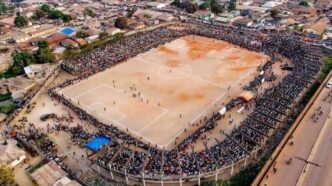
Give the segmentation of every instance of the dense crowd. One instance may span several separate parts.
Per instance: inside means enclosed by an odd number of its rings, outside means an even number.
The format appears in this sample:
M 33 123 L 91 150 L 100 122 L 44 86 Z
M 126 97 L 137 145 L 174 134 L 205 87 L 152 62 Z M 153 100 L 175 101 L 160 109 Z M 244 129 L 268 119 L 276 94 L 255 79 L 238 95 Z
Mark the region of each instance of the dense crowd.
M 258 149 L 262 142 L 279 123 L 283 121 L 303 90 L 312 84 L 320 70 L 321 64 L 317 48 L 305 42 L 301 38 L 290 33 L 272 31 L 260 32 L 249 30 L 198 23 L 192 24 L 186 22 L 184 30 L 173 30 L 166 27 L 158 28 L 154 30 L 125 38 L 119 42 L 111 44 L 75 59 L 64 62 L 62 67 L 66 70 L 75 74 L 81 74 L 78 78 L 68 81 L 49 91 L 50 96 L 63 103 L 79 114 L 80 119 L 87 120 L 98 127 L 100 133 L 136 146 L 140 151 L 121 145 L 117 140 L 113 140 L 102 155 L 96 160 L 97 164 L 105 168 L 139 177 L 159 178 L 157 176 L 172 177 L 188 177 L 226 167 L 250 154 L 253 150 Z M 276 86 L 266 89 L 263 94 L 255 99 L 256 106 L 243 122 L 229 134 L 220 132 L 227 137 L 222 141 L 217 141 L 216 145 L 209 147 L 201 151 L 188 152 L 188 148 L 205 132 L 211 130 L 216 126 L 216 122 L 223 117 L 220 113 L 215 113 L 205 121 L 205 125 L 201 127 L 172 150 L 161 150 L 145 144 L 112 126 L 104 125 L 83 110 L 75 106 L 61 95 L 57 94 L 54 90 L 72 84 L 89 75 L 105 69 L 131 57 L 184 35 L 197 35 L 224 40 L 251 50 L 266 53 L 272 59 L 259 68 L 261 72 L 250 84 L 243 87 L 245 90 L 256 91 L 263 80 L 272 80 L 276 77 L 271 68 L 274 62 L 280 60 L 279 54 L 290 59 L 292 64 L 290 73 Z M 228 111 L 236 106 L 244 104 L 243 100 L 236 98 L 225 105 Z

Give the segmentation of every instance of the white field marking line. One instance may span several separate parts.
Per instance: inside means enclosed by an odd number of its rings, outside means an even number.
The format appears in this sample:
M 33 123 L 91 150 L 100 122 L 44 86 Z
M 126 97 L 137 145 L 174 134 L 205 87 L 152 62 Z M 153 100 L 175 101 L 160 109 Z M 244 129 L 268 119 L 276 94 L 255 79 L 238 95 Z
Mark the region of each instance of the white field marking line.
M 208 81 L 198 77 L 192 76 L 192 75 L 180 72 L 174 69 L 172 69 L 172 73 L 174 72 L 190 78 L 195 79 L 199 81 L 204 82 L 211 85 L 217 86 L 217 87 L 226 89 L 225 87 L 215 83 Z M 158 67 L 162 66 L 166 68 L 170 68 L 165 65 L 158 64 L 148 61 L 144 59 L 140 59 L 140 58 L 137 60 L 142 60 L 140 61 L 155 65 L 156 66 L 160 66 Z
M 121 118 L 115 119 L 111 119 L 114 120 L 119 121 L 123 119 L 125 116 L 126 118 L 126 114 L 123 113 L 113 109 L 111 109 L 111 112 L 109 110 L 103 111 L 110 115 L 112 114 L 110 113 L 113 112 L 121 116 L 119 117 Z M 99 101 L 97 101 L 89 106 L 91 109 L 97 105 L 100 105 L 102 109 L 103 108 L 106 108 L 107 106 Z M 105 115 L 104 113 L 103 115 Z
M 122 127 L 124 132 L 128 129 L 128 130 L 131 134 L 135 134 L 137 139 L 139 139 L 141 138 L 152 144 L 155 144 L 161 147 L 163 147 L 162 146 L 158 144 L 154 141 L 147 137 L 143 135 L 138 134 L 137 132 L 131 129 L 125 125 L 120 122 L 121 121 L 116 121 L 110 118 L 108 117 L 110 116 L 106 116 L 111 123 L 112 124 L 113 122 L 116 126 L 121 127 Z M 87 112 L 87 113 L 93 116 L 94 115 L 90 107 L 82 103 L 81 103 L 77 106 L 82 108 Z M 78 102 L 75 98 L 71 98 L 68 96 L 64 95 L 65 98 L 71 102 L 75 103 L 77 105 L 78 103 Z
M 142 138 L 149 142 L 153 144 L 157 144 L 158 145 L 156 142 L 147 137 L 143 135 L 141 135 L 135 131 L 129 128 L 129 127 L 117 120 L 112 119 L 108 116 L 106 114 L 106 116 L 110 123 L 111 122 L 110 124 L 114 124 L 113 123 L 118 127 L 121 127 L 124 133 L 125 132 L 126 133 L 127 129 L 131 134 L 135 134 L 136 138 L 140 139 L 141 138 Z M 83 104 L 83 106 L 88 108 L 91 109 L 90 107 Z
M 212 103 L 212 104 L 205 109 L 190 122 L 190 124 L 191 124 L 200 117 L 205 114 L 206 114 L 208 110 L 214 106 L 214 104 L 218 102 L 219 100 L 220 99 L 225 96 L 226 92 L 224 92 L 224 93 L 217 97 Z M 167 146 L 174 141 L 174 139 L 184 132 L 184 130 L 188 128 L 188 126 L 182 129 L 178 132 L 177 133 L 165 146 Z M 251 72 L 250 70 L 249 72 L 247 72 L 244 76 L 234 83 L 234 85 L 238 84 L 241 81 L 248 76 Z M 242 59 L 237 59 L 240 60 Z
M 166 71 L 170 71 L 168 70 L 170 69 L 162 65 L 161 64 L 158 68 L 158 74 L 162 77 L 168 79 L 180 79 L 184 77 L 185 76 L 181 74 L 181 76 L 174 77 L 166 76 L 168 75 L 163 75 L 163 73 L 161 72 L 164 68 Z M 181 66 L 186 67 L 187 70 L 188 68 L 188 73 L 186 74 L 192 74 L 192 69 L 187 65 L 183 65 Z
M 90 94 L 89 93 L 94 91 L 106 85 L 104 84 L 100 84 L 100 85 L 93 87 L 93 88 L 86 91 L 80 94 L 75 96 L 74 98 L 78 99 L 79 98 L 86 94 Z
M 141 129 L 138 133 L 141 134 L 141 132 L 142 132 L 147 128 L 148 128 L 162 117 L 168 113 L 170 111 L 168 110 L 165 111 L 164 109 L 163 113 L 160 114 L 160 115 L 156 117 Z
M 193 122 L 199 119 L 198 118 L 202 117 L 205 113 L 206 115 L 208 111 L 213 107 L 215 103 L 219 101 L 222 97 L 224 97 L 226 93 L 225 92 L 223 93 L 216 98 L 212 103 L 212 104 L 207 107 L 208 108 L 203 109 L 201 113 L 197 115 L 194 119 L 190 121 L 190 125 L 191 124 L 195 123 Z M 174 141 L 174 139 L 184 132 L 185 130 L 186 129 L 190 127 L 191 126 L 186 126 L 186 127 L 181 129 L 176 133 L 172 139 L 170 139 L 168 143 L 163 145 L 167 146 Z

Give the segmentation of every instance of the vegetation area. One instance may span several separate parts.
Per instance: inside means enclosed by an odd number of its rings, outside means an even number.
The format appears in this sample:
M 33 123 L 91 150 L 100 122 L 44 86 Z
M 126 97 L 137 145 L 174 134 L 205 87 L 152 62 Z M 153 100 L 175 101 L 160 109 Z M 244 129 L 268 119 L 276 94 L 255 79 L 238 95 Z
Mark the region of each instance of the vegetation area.
M 0 94 L 0 102 L 7 100 L 11 98 L 11 93 L 8 93 L 4 94 Z
M 127 18 L 123 17 L 118 17 L 115 21 L 114 26 L 121 29 L 124 29 L 128 27 L 128 23 Z
M 196 12 L 199 8 L 198 4 L 196 3 L 194 3 L 190 1 L 185 1 L 175 0 L 170 4 L 177 7 L 178 7 L 182 9 L 185 9 L 188 13 L 192 13 Z
M 3 186 L 12 186 L 16 185 L 14 179 L 14 175 L 12 170 L 11 170 L 7 167 L 3 165 L 1 166 L 0 167 L 0 185 Z
M 86 16 L 95 17 L 96 15 L 92 9 L 90 8 L 86 8 L 84 11 L 84 15 Z
M 308 2 L 306 0 L 302 0 L 299 4 L 299 5 L 307 7 L 309 6 Z
M 21 28 L 19 27 L 23 27 L 27 25 L 28 23 L 27 19 L 23 16 L 21 16 L 18 12 L 17 14 L 14 21 L 15 26 Z
M 237 1 L 235 0 L 230 0 L 229 4 L 228 9 L 229 10 L 231 11 L 236 9 L 236 7 Z
M 15 6 L 16 5 L 6 5 L 6 4 L 1 2 L 0 5 L 0 16 L 6 14 L 10 14 L 14 12 Z
M 13 102 L 9 101 L 4 101 L 6 102 L 2 102 L 0 105 L 0 113 L 8 114 L 15 110 L 16 106 Z
M 33 16 L 32 15 L 32 19 L 38 20 L 42 18 L 47 18 L 55 20 L 56 19 L 60 19 L 64 22 L 70 22 L 72 20 L 71 16 L 53 8 L 52 8 L 47 4 L 43 4 L 43 5 L 36 9 L 36 10 Z
M 221 4 L 217 2 L 219 1 L 213 0 L 206 0 L 204 3 L 199 6 L 199 9 L 204 9 L 202 10 L 209 9 L 214 13 L 217 14 L 225 12 L 224 11 L 224 6 Z
M 24 74 L 24 67 L 28 66 L 32 64 L 39 64 L 50 63 L 55 61 L 55 57 L 51 50 L 49 48 L 47 42 L 43 41 L 37 43 L 39 48 L 36 53 L 33 53 L 25 51 L 20 52 L 16 52 L 12 54 L 13 59 L 13 63 L 7 70 L 0 73 L 0 78 L 8 78 L 13 77 Z

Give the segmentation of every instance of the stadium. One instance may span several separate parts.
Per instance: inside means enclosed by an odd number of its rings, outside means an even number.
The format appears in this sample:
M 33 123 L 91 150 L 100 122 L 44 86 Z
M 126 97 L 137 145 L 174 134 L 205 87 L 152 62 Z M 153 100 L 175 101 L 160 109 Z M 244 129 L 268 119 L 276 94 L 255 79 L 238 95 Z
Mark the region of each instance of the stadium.
M 74 111 L 80 118 L 89 122 L 98 127 L 100 134 L 111 140 L 91 152 L 89 158 L 93 163 L 94 170 L 107 179 L 117 180 L 125 177 L 126 184 L 168 183 L 175 184 L 200 183 L 202 179 L 222 179 L 227 178 L 251 162 L 258 160 L 269 144 L 269 138 L 276 134 L 289 117 L 305 93 L 317 79 L 322 65 L 318 47 L 293 34 L 280 31 L 257 31 L 203 23 L 191 20 L 181 23 L 174 23 L 124 37 L 118 42 L 110 43 L 105 46 L 71 60 L 64 61 L 62 68 L 76 77 L 49 90 L 49 95 Z

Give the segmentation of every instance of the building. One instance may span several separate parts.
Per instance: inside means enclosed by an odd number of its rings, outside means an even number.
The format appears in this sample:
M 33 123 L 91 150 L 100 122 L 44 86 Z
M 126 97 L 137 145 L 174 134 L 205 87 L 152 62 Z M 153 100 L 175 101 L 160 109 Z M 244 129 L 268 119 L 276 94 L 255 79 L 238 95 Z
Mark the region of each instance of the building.
M 43 186 L 79 186 L 81 185 L 77 182 L 73 180 L 71 180 L 67 177 L 67 173 L 63 170 L 53 161 L 49 161 L 48 163 L 35 170 L 31 170 L 31 169 L 27 171 L 29 174 L 32 180 L 38 184 L 36 185 Z
M 97 35 L 91 35 L 93 36 L 86 37 L 85 40 L 89 43 L 91 43 L 98 40 L 99 38 L 99 36 Z
M 147 6 L 151 8 L 154 8 L 161 9 L 165 7 L 166 7 L 167 4 L 155 1 L 152 1 L 148 3 Z
M 57 28 L 53 25 L 47 24 L 43 24 L 45 25 L 38 25 L 25 28 L 21 29 L 22 32 L 29 35 L 30 38 L 41 37 L 48 35 L 49 35 L 56 32 L 57 30 Z
M 24 67 L 25 74 L 29 77 L 28 78 L 32 79 L 37 78 L 41 78 L 45 76 L 45 68 L 44 70 L 43 65 L 39 64 L 33 64 L 31 65 L 30 65 L 26 67 Z
M 317 9 L 313 8 L 314 7 L 309 7 L 301 6 L 299 5 L 292 9 L 292 11 L 294 14 L 303 15 L 311 16 L 312 17 L 317 15 Z
M 14 42 L 19 43 L 27 41 L 31 38 L 30 37 L 29 35 L 19 31 L 13 31 L 2 35 L 0 35 L 0 43 L 5 44 Z
M 121 29 L 114 27 L 110 27 L 105 31 L 110 35 L 114 35 L 120 33 L 122 33 Z
M 253 25 L 253 20 L 249 18 L 240 18 L 242 19 L 238 19 L 234 21 L 233 22 L 234 25 L 242 27 L 249 27 Z
M 274 9 L 278 7 L 284 3 L 281 2 L 273 1 L 269 1 L 265 3 L 260 7 L 264 8 L 269 9 Z
M 55 34 L 51 34 L 48 38 L 47 36 L 46 41 L 48 44 L 48 45 L 52 47 L 53 46 L 58 44 L 63 40 L 67 38 L 67 36 L 61 33 L 53 33 Z
M 145 28 L 145 24 L 142 22 L 134 22 L 130 24 L 129 23 L 128 28 L 133 30 L 144 29 Z
M 309 34 L 312 34 L 312 36 L 322 36 L 322 34 L 326 31 L 327 31 L 328 28 L 330 24 L 330 20 L 329 19 L 325 17 L 326 18 L 323 18 L 311 24 L 306 25 L 304 29 L 304 33 L 305 32 Z
M 60 42 L 62 46 L 66 48 L 71 47 L 72 47 L 76 48 L 80 45 L 75 41 L 71 39 L 67 38 L 65 39 Z
M 6 140 L 7 145 L 2 142 L 0 144 L 0 165 L 4 165 L 10 168 L 13 168 L 22 162 L 26 159 L 26 155 L 25 151 L 17 147 L 17 142 L 14 140 L 8 139 L 10 140 Z

